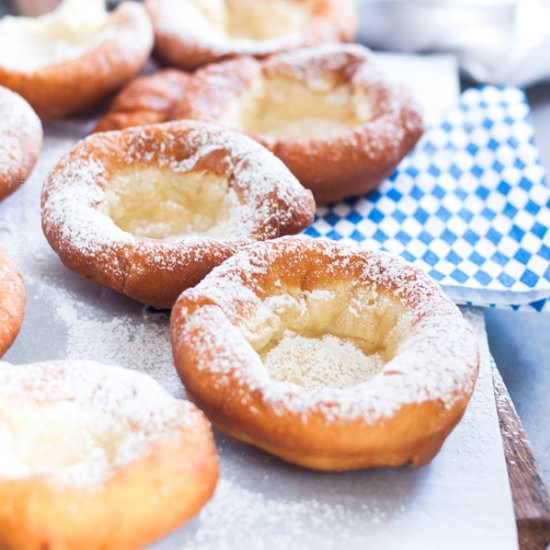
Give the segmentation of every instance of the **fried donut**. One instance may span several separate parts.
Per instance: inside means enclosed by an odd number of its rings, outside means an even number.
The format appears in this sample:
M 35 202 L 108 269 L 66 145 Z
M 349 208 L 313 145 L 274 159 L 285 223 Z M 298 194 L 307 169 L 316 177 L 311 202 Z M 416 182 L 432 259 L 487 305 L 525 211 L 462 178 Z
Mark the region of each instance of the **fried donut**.
M 238 439 L 261 448 L 288 461 L 314 469 L 333 471 L 410 464 L 418 467 L 430 462 L 463 414 L 474 388 L 479 366 L 478 350 L 473 332 L 457 308 L 425 273 L 396 257 L 351 246 L 300 237 L 291 237 L 257 244 L 231 258 L 195 287 L 182 293 L 172 311 L 171 334 L 176 367 L 189 395 L 219 429 Z
M 328 203 L 373 190 L 391 173 L 401 160 L 414 146 L 423 132 L 422 119 L 415 105 L 406 91 L 389 83 L 381 77 L 368 49 L 355 45 L 329 45 L 283 54 L 261 61 L 250 58 L 243 58 L 205 67 L 191 80 L 174 113 L 174 117 L 211 121 L 246 132 L 272 151 L 283 161 L 303 185 L 311 189 L 318 203 Z
M 188 0 L 184 2 L 177 0 L 145 0 L 145 4 L 152 19 L 155 32 L 155 55 L 165 64 L 187 70 L 194 69 L 205 64 L 242 55 L 261 57 L 303 46 L 327 42 L 352 40 L 357 30 L 357 18 L 354 0 Z
M 140 77 L 132 81 L 121 90 L 110 106 L 109 110 L 92 131 L 97 132 L 123 129 L 129 127 L 171 121 L 171 114 L 185 92 L 189 75 L 181 71 L 170 69 L 164 69 L 152 75 Z
M 35 165 L 42 147 L 43 132 L 41 122 L 29 104 L 20 96 L 1 86 L 0 87 L 0 201 L 12 193 L 27 179 Z
M 20 330 L 24 314 L 26 299 L 25 289 L 23 279 L 14 262 L 4 247 L 0 246 L 0 356 L 2 356 L 12 344 Z
M 236 132 L 193 121 L 179 121 L 169 123 L 96 134 L 81 142 L 55 166 L 44 187 L 42 197 L 42 226 L 47 239 L 66 266 L 86 277 L 142 302 L 161 308 L 171 307 L 182 290 L 197 283 L 212 269 L 244 246 L 256 241 L 300 232 L 313 221 L 315 204 L 311 193 L 302 187 L 279 160 L 254 141 Z
M 91 107 L 112 93 L 138 73 L 148 58 L 153 45 L 153 33 L 151 24 L 143 6 L 134 2 L 124 2 L 109 14 L 105 9 L 104 0 L 65 0 L 57 10 L 38 18 L 6 17 L 0 21 L 0 83 L 24 96 L 43 120 L 48 121 L 79 112 Z
M 60 548 L 68 550 L 116 550 L 140 548 L 166 534 L 194 516 L 212 495 L 218 479 L 218 465 L 210 424 L 192 403 L 175 399 L 149 377 L 134 371 L 88 362 L 67 361 L 16 366 L 0 363 L 0 439 L 2 446 L 0 461 L 0 547 L 12 550 L 36 550 Z

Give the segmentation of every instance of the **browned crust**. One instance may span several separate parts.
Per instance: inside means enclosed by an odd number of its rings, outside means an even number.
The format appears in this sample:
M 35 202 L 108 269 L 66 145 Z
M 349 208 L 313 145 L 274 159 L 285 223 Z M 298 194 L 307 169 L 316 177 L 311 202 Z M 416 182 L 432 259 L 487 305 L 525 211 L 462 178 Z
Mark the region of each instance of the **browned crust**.
M 59 548 L 70 550 L 121 550 L 138 549 L 162 537 L 192 518 L 213 495 L 218 479 L 218 464 L 216 451 L 209 423 L 199 410 L 194 409 L 190 415 L 189 425 L 182 429 L 177 437 L 157 443 L 146 456 L 120 469 L 98 488 L 80 488 L 58 485 L 38 476 L 22 479 L 0 481 L 0 546 L 12 550 L 39 550 Z
M 348 61 L 344 67 L 331 73 L 343 82 L 351 82 L 359 71 L 364 75 L 370 73 L 366 86 L 373 101 L 374 119 L 339 136 L 326 139 L 278 140 L 256 133 L 250 135 L 278 156 L 304 185 L 312 190 L 318 203 L 332 203 L 346 197 L 367 193 L 379 186 L 393 171 L 405 155 L 414 148 L 424 130 L 421 115 L 407 92 L 385 81 L 371 61 L 371 55 L 367 50 L 358 46 L 343 46 L 340 51 L 335 45 L 313 56 L 316 70 L 324 70 L 333 55 L 344 55 Z M 175 71 L 162 71 L 150 77 L 139 79 L 124 89 L 96 130 L 115 129 L 119 126 L 133 126 L 157 120 L 194 119 L 218 124 L 229 105 L 246 93 L 251 83 L 265 75 L 295 77 L 304 66 L 294 66 L 292 54 L 282 54 L 263 61 L 245 57 L 207 66 L 191 76 Z
M 150 21 L 143 7 L 135 2 L 124 2 L 112 13 L 110 24 L 113 28 L 113 32 L 95 48 L 76 59 L 38 69 L 31 72 L 17 71 L 0 66 L 0 83 L 22 95 L 33 107 L 44 121 L 49 121 L 82 111 L 93 106 L 112 93 L 138 73 L 148 59 L 153 43 L 153 34 Z
M 256 52 L 248 47 L 246 51 L 238 49 L 232 41 L 228 41 L 221 47 L 215 47 L 206 40 L 197 39 L 193 37 L 183 36 L 163 31 L 162 26 L 162 19 L 169 8 L 170 0 L 145 0 L 145 5 L 151 17 L 155 31 L 155 57 L 164 64 L 186 70 L 192 70 L 206 64 L 240 56 L 244 54 L 253 55 L 259 58 L 299 47 L 310 46 L 327 42 L 344 41 L 351 41 L 355 37 L 358 25 L 355 0 L 300 0 L 310 5 L 312 16 L 298 39 L 288 43 L 281 42 L 268 49 L 260 44 Z M 172 15 L 177 18 L 177 12 Z
M 0 356 L 4 354 L 12 344 L 19 332 L 24 315 L 26 299 L 26 295 L 23 278 L 19 272 L 14 262 L 4 247 L 0 246 Z
M 186 73 L 173 69 L 164 69 L 152 75 L 140 77 L 132 81 L 123 88 L 112 102 L 107 113 L 94 128 L 93 132 L 99 132 L 123 129 L 129 127 L 169 121 L 173 110 L 185 93 L 189 77 Z
M 410 464 L 417 467 L 428 464 L 438 452 L 447 436 L 461 419 L 471 395 L 479 366 L 479 356 L 474 350 L 468 359 L 471 378 L 468 390 L 456 389 L 457 401 L 448 409 L 438 398 L 403 406 L 393 415 L 369 423 L 362 419 L 328 418 L 317 409 L 305 418 L 301 412 L 288 409 L 285 403 L 275 404 L 264 397 L 263 390 L 249 386 L 244 372 L 252 366 L 254 360 L 246 348 L 227 344 L 244 341 L 237 324 L 248 315 L 250 297 L 256 295 L 260 299 L 282 288 L 300 288 L 307 290 L 330 287 L 344 281 L 357 280 L 364 276 L 361 270 L 370 253 L 360 252 L 342 268 L 328 272 L 328 267 L 338 266 L 338 244 L 326 245 L 317 240 L 290 237 L 256 245 L 238 256 L 213 272 L 203 283 L 181 295 L 173 309 L 171 319 L 172 343 L 176 367 L 189 395 L 219 429 L 240 440 L 252 444 L 293 463 L 315 469 L 331 471 Z M 442 323 L 461 314 L 453 304 L 436 287 L 430 298 Z M 214 364 L 221 354 L 234 368 L 215 370 L 203 366 Z M 387 292 L 406 294 L 396 277 L 394 286 L 386 288 Z M 264 266 L 267 261 L 267 268 L 251 273 L 239 266 Z M 413 275 L 411 269 L 399 275 L 411 285 Z M 471 337 L 475 349 L 475 337 L 467 326 L 464 332 Z M 414 297 L 410 297 L 409 307 L 416 308 Z M 327 256 L 329 247 L 334 255 Z M 225 295 L 232 297 L 223 302 Z
M 107 187 L 111 174 L 134 164 L 125 160 L 130 149 L 138 156 L 149 157 L 148 163 L 135 162 L 136 166 L 157 165 L 168 158 L 187 159 L 197 152 L 197 145 L 186 138 L 190 132 L 208 131 L 228 144 L 229 149 L 218 148 L 200 158 L 195 165 L 195 170 L 206 170 L 223 176 L 229 170 L 227 158 L 232 138 L 242 139 L 242 135 L 193 121 L 180 121 L 94 135 L 81 142 L 62 159 L 51 172 L 42 192 L 42 226 L 46 237 L 65 265 L 83 276 L 144 303 L 160 308 L 170 308 L 183 290 L 196 284 L 214 268 L 236 252 L 252 242 L 300 232 L 313 222 L 315 206 L 311 193 L 301 187 L 288 171 L 281 165 L 284 175 L 279 183 L 289 190 L 282 197 L 274 189 L 260 200 L 270 200 L 272 211 L 253 228 L 249 238 L 241 240 L 192 239 L 172 242 L 149 239 L 119 240 L 94 242 L 94 235 L 82 235 L 79 219 L 59 218 L 53 208 L 57 193 L 66 185 L 71 185 L 64 174 L 92 160 L 100 160 L 104 170 L 96 184 L 101 188 Z M 251 141 L 247 141 L 247 148 L 260 155 L 268 154 Z M 239 183 L 245 201 L 252 190 Z M 259 208 L 261 204 L 250 204 L 251 209 Z M 232 178 L 238 182 L 240 177 L 234 172 Z M 88 208 L 96 208 L 97 204 L 88 204 Z
M 2 161 L 0 165 L 0 201 L 15 191 L 28 177 L 34 168 L 42 147 L 43 132 L 40 120 L 28 103 L 20 96 L 0 85 L 0 116 L 5 123 L 0 125 L 0 157 Z
M 308 62 L 292 54 L 282 54 L 260 62 L 251 57 L 237 59 L 206 67 L 196 73 L 173 113 L 173 118 L 189 118 L 213 122 L 220 120 L 228 107 L 246 93 L 253 81 L 264 76 L 276 76 L 307 79 L 312 70 L 364 88 L 372 102 L 373 118 L 367 122 L 337 136 L 326 138 L 276 140 L 265 135 L 250 134 L 279 157 L 304 186 L 312 190 L 318 203 L 331 203 L 346 197 L 367 193 L 380 185 L 391 173 L 403 158 L 415 145 L 423 133 L 422 118 L 410 96 L 401 88 L 390 84 L 381 77 L 377 68 L 372 63 L 369 51 L 359 46 L 336 46 L 327 51 L 311 51 Z M 330 68 L 330 60 L 336 56 L 344 56 L 347 62 L 339 69 Z M 356 77 L 361 72 L 361 81 Z

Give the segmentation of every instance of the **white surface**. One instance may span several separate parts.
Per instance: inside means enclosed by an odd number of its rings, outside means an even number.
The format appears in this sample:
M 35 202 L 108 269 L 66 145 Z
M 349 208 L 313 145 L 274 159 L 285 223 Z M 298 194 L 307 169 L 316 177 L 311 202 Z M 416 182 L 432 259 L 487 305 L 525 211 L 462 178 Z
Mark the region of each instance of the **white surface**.
M 510 550 L 517 548 L 513 512 L 493 394 L 486 345 L 484 347 L 482 375 L 475 396 L 464 420 L 450 437 L 440 454 L 429 467 L 419 470 L 408 469 L 371 471 L 337 475 L 320 474 L 292 467 L 251 448 L 221 436 L 217 437 L 221 460 L 221 480 L 215 496 L 198 518 L 179 531 L 153 547 L 157 550 L 193 549 L 316 550 L 343 548 L 348 550 L 373 548 Z M 82 133 L 83 123 L 65 122 L 48 128 L 45 151 L 31 180 L 13 196 L 0 205 L 0 240 L 10 248 L 26 277 L 29 303 L 22 333 L 6 359 L 15 363 L 60 358 L 91 359 L 148 372 L 176 396 L 184 394 L 173 367 L 165 317 L 149 314 L 138 304 L 82 279 L 63 267 L 42 236 L 39 217 L 39 193 L 48 170 Z M 412 74 L 427 81 L 442 73 L 440 66 L 435 73 Z M 455 84 L 444 80 L 437 86 L 431 87 L 444 89 Z M 482 336 L 484 329 L 479 324 L 475 330 Z

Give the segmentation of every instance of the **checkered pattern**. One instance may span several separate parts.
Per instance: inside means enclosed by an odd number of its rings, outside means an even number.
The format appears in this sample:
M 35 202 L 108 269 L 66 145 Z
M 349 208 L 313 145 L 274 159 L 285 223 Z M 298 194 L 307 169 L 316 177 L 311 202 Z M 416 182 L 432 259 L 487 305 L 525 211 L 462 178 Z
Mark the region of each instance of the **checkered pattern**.
M 459 108 L 448 114 L 444 122 L 428 131 L 413 153 L 407 157 L 389 179 L 375 192 L 328 207 L 320 208 L 315 222 L 306 232 L 309 236 L 359 242 L 370 248 L 383 248 L 419 265 L 446 289 L 453 299 L 460 303 L 509 305 L 530 303 L 550 297 L 550 193 L 534 142 L 528 106 L 524 94 L 516 88 L 486 86 L 463 93 Z

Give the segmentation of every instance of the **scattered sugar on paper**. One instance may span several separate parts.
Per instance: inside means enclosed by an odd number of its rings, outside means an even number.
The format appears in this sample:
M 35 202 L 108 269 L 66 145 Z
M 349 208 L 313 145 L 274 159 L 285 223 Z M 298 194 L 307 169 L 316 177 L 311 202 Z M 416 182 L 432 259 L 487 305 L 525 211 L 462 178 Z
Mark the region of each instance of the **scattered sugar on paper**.
M 110 320 L 103 321 L 87 317 L 72 302 L 64 301 L 57 307 L 57 313 L 67 326 L 67 339 L 66 354 L 69 359 L 79 359 L 86 358 L 107 364 L 112 364 L 146 373 L 151 376 L 173 395 L 183 397 L 182 385 L 178 378 L 173 362 L 169 333 L 168 320 L 161 316 L 155 319 L 138 320 L 127 315 L 120 315 Z

